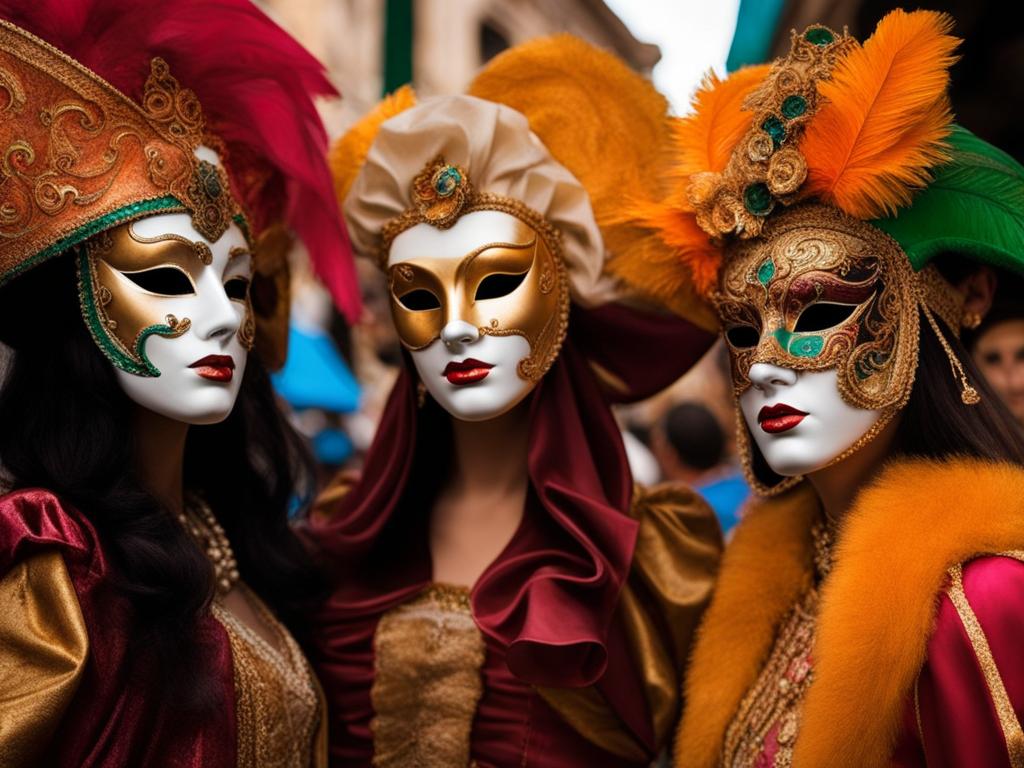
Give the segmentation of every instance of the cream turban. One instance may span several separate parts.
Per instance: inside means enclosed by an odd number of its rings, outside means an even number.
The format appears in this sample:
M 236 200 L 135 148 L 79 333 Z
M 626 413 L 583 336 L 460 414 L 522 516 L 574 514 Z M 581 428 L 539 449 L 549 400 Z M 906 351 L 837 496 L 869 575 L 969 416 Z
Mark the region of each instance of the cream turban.
M 526 116 L 508 107 L 471 96 L 462 95 L 431 98 L 383 122 L 344 201 L 343 209 L 354 246 L 362 255 L 376 254 L 384 225 L 413 206 L 410 190 L 411 181 L 439 154 L 447 162 L 465 169 L 475 190 L 516 199 L 540 215 L 559 231 L 573 300 L 584 305 L 597 305 L 614 299 L 618 293 L 614 279 L 602 274 L 606 257 L 605 248 L 586 190 L 572 173 L 557 162 L 530 128 Z

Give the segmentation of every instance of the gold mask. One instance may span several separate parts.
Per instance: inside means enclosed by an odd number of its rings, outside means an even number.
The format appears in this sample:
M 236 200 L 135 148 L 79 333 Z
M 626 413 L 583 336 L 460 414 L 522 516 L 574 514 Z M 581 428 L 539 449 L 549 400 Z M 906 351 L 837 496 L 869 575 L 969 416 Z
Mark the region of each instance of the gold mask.
M 851 406 L 872 410 L 904 405 L 910 393 L 917 364 L 919 278 L 897 244 L 878 229 L 827 206 L 805 205 L 784 211 L 771 219 L 762 237 L 730 245 L 715 301 L 731 354 L 733 386 L 737 397 L 750 386 L 749 371 L 754 363 L 767 363 L 788 369 L 817 371 L 838 368 L 840 395 Z
M 154 334 L 171 338 L 181 336 L 191 327 L 191 319 L 173 314 L 174 306 L 181 298 L 194 295 L 201 270 L 213 260 L 211 250 L 205 242 L 191 240 L 179 234 L 170 233 L 153 237 L 143 237 L 134 232 L 132 222 L 105 231 L 87 242 L 78 255 L 79 293 L 83 315 L 95 341 L 114 365 L 130 373 L 145 376 L 159 376 L 160 372 L 149 361 L 144 349 L 145 339 Z M 249 297 L 249 277 L 234 276 L 225 283 L 224 289 L 230 299 L 246 303 L 246 315 L 238 334 L 243 345 L 250 351 L 254 340 L 254 319 Z M 231 250 L 231 258 L 249 253 L 248 249 L 237 247 Z
M 542 378 L 557 356 L 566 330 L 569 298 L 565 267 L 552 251 L 548 238 L 520 220 L 512 242 L 488 243 L 477 248 L 460 259 L 424 256 L 405 260 L 389 267 L 387 271 L 393 317 L 401 343 L 410 350 L 423 349 L 439 338 L 443 328 L 451 321 L 462 320 L 476 326 L 480 333 L 498 336 L 520 335 L 530 343 L 531 354 L 519 364 L 518 374 L 527 381 Z

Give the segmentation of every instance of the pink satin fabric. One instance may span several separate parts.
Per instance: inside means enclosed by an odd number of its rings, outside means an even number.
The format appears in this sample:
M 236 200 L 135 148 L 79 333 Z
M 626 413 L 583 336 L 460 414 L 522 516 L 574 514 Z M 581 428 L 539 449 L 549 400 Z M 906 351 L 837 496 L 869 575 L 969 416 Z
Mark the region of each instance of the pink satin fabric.
M 215 676 L 217 689 L 222 692 L 225 704 L 202 718 L 189 717 L 168 704 L 162 691 L 145 675 L 153 663 L 144 650 L 131 657 L 126 643 L 132 630 L 130 606 L 111 589 L 112 566 L 105 557 L 96 532 L 85 517 L 47 491 L 38 489 L 13 492 L 0 498 L 0 574 L 7 572 L 14 564 L 43 551 L 56 549 L 62 554 L 78 598 L 89 638 L 89 656 L 77 693 L 50 742 L 51 748 L 39 764 L 54 768 L 123 768 L 127 766 L 151 766 L 155 768 L 233 768 L 236 764 L 236 728 L 232 666 L 229 641 L 222 627 L 209 615 L 200 625 L 199 651 Z
M 934 631 L 929 641 L 927 660 L 920 674 L 918 686 L 920 721 L 919 727 L 912 694 L 908 701 L 892 764 L 904 768 L 1010 768 L 1009 755 L 993 699 L 967 632 L 948 594 L 943 593 L 939 603 Z M 963 569 L 964 593 L 983 631 L 1018 721 L 1024 723 L 1024 563 L 1008 557 L 988 556 L 970 561 Z

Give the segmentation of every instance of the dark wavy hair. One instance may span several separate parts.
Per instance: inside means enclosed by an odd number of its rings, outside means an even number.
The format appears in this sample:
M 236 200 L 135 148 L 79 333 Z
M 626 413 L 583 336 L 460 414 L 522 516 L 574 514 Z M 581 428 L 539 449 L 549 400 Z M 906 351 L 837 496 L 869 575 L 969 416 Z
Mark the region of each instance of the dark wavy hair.
M 114 587 L 130 601 L 136 628 L 129 642 L 158 655 L 144 666 L 161 670 L 163 681 L 183 705 L 202 709 L 215 705 L 213 686 L 197 661 L 197 620 L 208 608 L 213 592 L 211 564 L 170 513 L 142 486 L 134 471 L 133 404 L 119 387 L 113 368 L 90 337 L 79 310 L 73 259 L 67 254 L 31 271 L 0 292 L 0 339 L 14 349 L 0 395 L 0 464 L 12 488 L 44 487 L 83 513 L 96 529 L 114 572 Z M 250 356 L 234 411 L 223 423 L 190 427 L 185 450 L 184 475 L 186 489 L 198 493 L 209 503 L 232 543 L 242 577 L 287 625 L 295 623 L 323 593 L 322 581 L 287 521 L 299 482 L 313 482 L 308 450 L 278 409 L 267 373 L 254 354 Z

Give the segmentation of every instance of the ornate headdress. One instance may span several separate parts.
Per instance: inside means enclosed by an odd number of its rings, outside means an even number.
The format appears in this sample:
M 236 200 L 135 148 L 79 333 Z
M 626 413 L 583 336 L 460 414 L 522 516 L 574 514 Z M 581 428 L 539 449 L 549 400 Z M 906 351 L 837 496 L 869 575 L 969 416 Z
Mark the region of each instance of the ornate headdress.
M 978 397 L 938 326 L 937 316 L 955 333 L 965 321 L 961 298 L 929 262 L 940 253 L 961 253 L 997 264 L 1019 266 L 1024 242 L 1024 168 L 953 123 L 946 90 L 958 40 L 950 35 L 952 19 L 934 11 L 887 14 L 863 46 L 847 34 L 816 25 L 793 37 L 790 55 L 771 64 L 742 70 L 722 81 L 710 76 L 695 97 L 693 114 L 675 122 L 674 191 L 661 203 L 631 205 L 630 215 L 653 229 L 676 252 L 670 261 L 623 258 L 610 265 L 623 279 L 656 294 L 688 282 L 716 311 L 732 353 L 734 390 L 738 396 L 749 384 L 747 373 L 754 362 L 774 362 L 796 370 L 839 368 L 839 391 L 848 404 L 883 412 L 878 424 L 853 450 L 872 437 L 908 400 L 917 368 L 919 317 L 923 316 L 945 349 L 968 405 Z M 759 490 L 768 491 L 749 470 L 748 477 Z M 750 442 L 741 420 L 740 442 Z M 803 314 L 814 303 L 816 316 Z
M 321 65 L 247 0 L 164 0 L 139 4 L 128 0 L 87 0 L 26 2 L 0 1 L 0 286 L 52 257 L 118 225 L 157 213 L 188 212 L 198 233 L 215 241 L 234 219 L 254 242 L 280 225 L 291 228 L 305 244 L 313 262 L 341 308 L 352 320 L 357 314 L 358 296 L 347 236 L 336 211 L 329 171 L 321 159 L 327 140 L 311 98 L 336 93 L 325 77 Z M 277 305 L 260 307 L 260 296 L 286 299 L 287 273 L 284 258 L 264 258 L 256 247 L 254 293 L 257 326 L 272 317 L 279 325 L 282 313 Z M 129 348 L 115 363 L 145 372 L 144 360 Z M 199 147 L 214 149 L 223 166 L 202 157 Z M 280 363 L 281 350 L 263 347 L 270 364 Z M 271 234 L 271 242 L 279 253 L 281 235 Z

